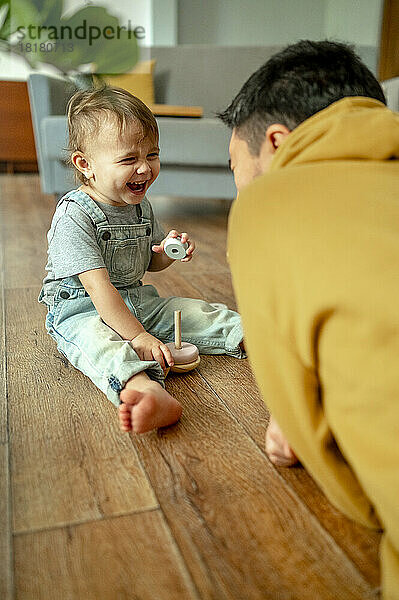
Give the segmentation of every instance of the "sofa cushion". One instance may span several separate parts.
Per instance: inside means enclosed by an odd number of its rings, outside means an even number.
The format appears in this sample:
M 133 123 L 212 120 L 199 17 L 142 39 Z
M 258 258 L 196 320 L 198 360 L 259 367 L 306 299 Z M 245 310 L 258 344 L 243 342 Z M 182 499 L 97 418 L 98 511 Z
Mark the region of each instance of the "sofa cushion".
M 213 118 L 216 112 L 226 108 L 251 74 L 278 50 L 281 46 L 253 47 L 236 46 L 224 47 L 212 45 L 204 45 L 197 44 L 169 47 L 151 47 L 151 57 L 156 59 L 157 63 L 154 77 L 155 85 L 155 102 L 176 105 L 201 105 L 204 110 L 204 116 Z
M 220 120 L 209 118 L 177 118 L 161 117 L 157 119 L 160 135 L 160 154 L 161 164 L 215 166 L 227 168 L 229 156 L 228 149 L 231 132 Z
M 236 190 L 233 176 L 226 168 L 216 167 L 207 167 L 184 165 L 161 165 L 160 174 L 149 190 L 149 197 L 159 195 L 168 196 L 168 195 L 184 197 L 199 198 L 218 198 L 233 199 L 236 195 Z
M 139 62 L 131 72 L 112 75 L 99 75 L 108 85 L 125 89 L 135 96 L 141 99 L 145 104 L 149 105 L 154 104 L 154 87 L 153 74 L 155 63 L 155 59 L 151 60 Z
M 250 76 L 273 55 L 284 47 L 267 45 L 263 46 L 223 46 L 195 44 L 191 45 L 183 45 L 174 46 L 154 46 L 149 49 L 150 56 L 157 61 L 154 77 L 156 102 L 175 105 L 199 105 L 203 107 L 205 117 L 214 117 L 215 113 L 226 108 Z M 377 61 L 377 48 L 369 46 L 356 45 L 356 51 L 368 67 L 375 73 Z

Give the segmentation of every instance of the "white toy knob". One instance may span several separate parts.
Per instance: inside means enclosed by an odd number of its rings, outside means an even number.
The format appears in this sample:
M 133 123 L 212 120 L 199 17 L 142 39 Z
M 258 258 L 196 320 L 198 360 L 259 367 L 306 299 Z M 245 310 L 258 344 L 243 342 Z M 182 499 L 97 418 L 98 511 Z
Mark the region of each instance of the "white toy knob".
M 182 243 L 180 238 L 168 238 L 164 244 L 164 251 L 168 257 L 176 260 L 180 259 L 185 258 L 186 254 L 186 250 L 188 249 L 188 242 Z

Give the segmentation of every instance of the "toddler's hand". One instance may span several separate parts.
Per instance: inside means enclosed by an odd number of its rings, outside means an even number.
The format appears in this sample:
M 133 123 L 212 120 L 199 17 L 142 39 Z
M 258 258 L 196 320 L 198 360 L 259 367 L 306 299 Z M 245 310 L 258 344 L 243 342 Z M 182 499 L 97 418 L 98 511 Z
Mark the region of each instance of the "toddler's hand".
M 160 243 L 159 245 L 153 245 L 152 248 L 153 252 L 158 253 L 162 253 L 164 250 L 164 245 L 166 240 L 170 238 L 175 238 L 180 237 L 182 243 L 188 242 L 188 247 L 186 251 L 186 257 L 180 260 L 183 262 L 189 262 L 192 258 L 193 253 L 195 249 L 195 242 L 190 240 L 187 233 L 180 233 L 175 230 L 171 230 L 164 239 Z
M 172 355 L 168 347 L 158 339 L 147 332 L 143 331 L 130 341 L 133 348 L 141 360 L 151 361 L 155 360 L 159 363 L 165 372 L 168 366 L 173 366 L 174 362 Z

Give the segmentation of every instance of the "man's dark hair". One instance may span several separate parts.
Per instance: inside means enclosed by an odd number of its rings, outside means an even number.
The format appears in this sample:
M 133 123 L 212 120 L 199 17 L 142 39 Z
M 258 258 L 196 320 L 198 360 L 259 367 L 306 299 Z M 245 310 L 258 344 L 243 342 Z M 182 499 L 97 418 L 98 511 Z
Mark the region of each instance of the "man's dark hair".
M 246 141 L 252 155 L 258 156 L 266 133 L 267 127 L 274 123 L 281 123 L 291 130 L 311 116 L 339 99 L 349 96 L 364 96 L 374 98 L 386 104 L 384 94 L 380 85 L 374 76 L 349 45 L 331 41 L 315 41 L 303 40 L 287 47 L 273 56 L 248 79 L 227 109 L 217 115 L 225 124 L 236 130 L 238 136 Z

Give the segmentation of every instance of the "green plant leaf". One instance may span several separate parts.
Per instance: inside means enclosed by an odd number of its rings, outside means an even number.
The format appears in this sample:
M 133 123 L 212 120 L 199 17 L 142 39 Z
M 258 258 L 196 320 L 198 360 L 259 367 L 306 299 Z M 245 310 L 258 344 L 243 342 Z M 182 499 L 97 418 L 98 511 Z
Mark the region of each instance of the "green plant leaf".
M 72 30 L 80 35 L 85 34 L 85 39 L 79 39 L 75 36 L 73 42 L 74 48 L 78 49 L 82 54 L 83 58 L 82 63 L 102 63 L 106 62 L 111 65 L 111 69 L 120 72 L 119 61 L 123 58 L 124 66 L 127 64 L 129 68 L 135 64 L 137 58 L 134 50 L 137 46 L 137 42 L 133 35 L 129 40 L 126 32 L 122 30 L 118 35 L 119 20 L 115 17 L 109 14 L 107 10 L 103 7 L 87 6 L 77 12 L 68 19 L 63 21 L 64 24 L 72 28 Z M 114 35 L 114 39 L 107 39 L 104 35 L 104 31 L 108 31 L 108 35 Z M 86 24 L 85 31 L 83 25 Z M 98 36 L 98 39 L 92 39 Z
M 120 39 L 116 40 L 107 40 L 107 45 L 103 44 L 103 48 L 99 47 L 94 60 L 95 66 L 94 73 L 109 73 L 113 74 L 126 72 L 132 69 L 137 62 L 139 57 L 139 48 L 136 40 L 126 32 L 121 32 Z
M 20 49 L 20 44 L 26 36 L 29 26 L 40 23 L 40 18 L 39 13 L 34 3 L 30 0 L 12 0 L 10 3 L 10 33 L 13 34 L 18 31 L 18 39 L 13 42 L 12 50 L 23 57 L 33 67 L 37 64 L 38 60 L 37 54 L 31 50 L 30 53 Z
M 10 4 L 8 0 L 0 0 L 0 40 L 6 40 L 10 34 Z
M 59 22 L 62 16 L 63 10 L 64 0 L 33 0 L 37 3 L 41 5 L 37 7 L 40 13 L 40 17 L 43 25 L 50 25 L 55 24 Z
M 19 28 L 24 28 L 26 31 L 30 25 L 40 24 L 40 14 L 36 7 L 35 2 L 28 0 L 12 0 L 10 3 L 10 19 L 11 33 L 13 33 Z
M 41 62 L 51 64 L 64 73 L 82 70 L 82 65 L 91 64 L 93 72 L 106 72 L 117 73 L 129 71 L 135 64 L 138 58 L 138 45 L 133 33 L 120 28 L 119 20 L 108 12 L 104 7 L 86 6 L 67 18 L 62 17 L 62 0 L 34 0 L 34 11 L 23 21 L 24 27 L 29 21 L 37 26 L 31 30 L 35 37 L 29 40 L 34 51 L 31 56 L 27 57 L 34 64 Z M 20 3 L 21 11 L 24 4 L 33 4 L 27 0 L 14 0 Z M 37 25 L 42 25 L 39 39 Z

